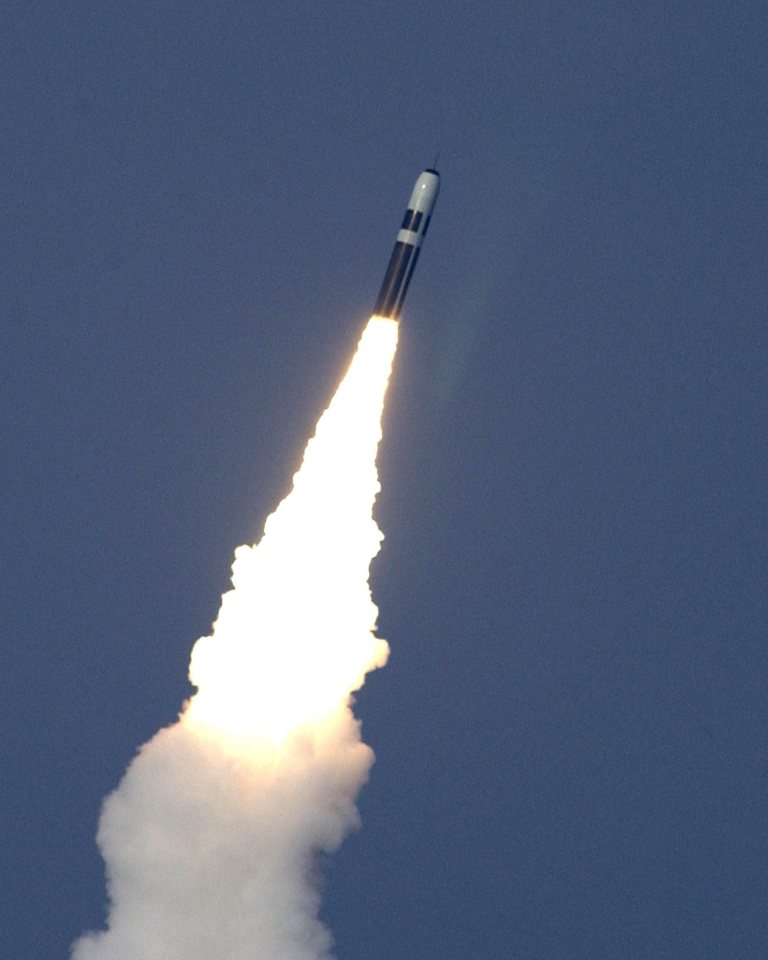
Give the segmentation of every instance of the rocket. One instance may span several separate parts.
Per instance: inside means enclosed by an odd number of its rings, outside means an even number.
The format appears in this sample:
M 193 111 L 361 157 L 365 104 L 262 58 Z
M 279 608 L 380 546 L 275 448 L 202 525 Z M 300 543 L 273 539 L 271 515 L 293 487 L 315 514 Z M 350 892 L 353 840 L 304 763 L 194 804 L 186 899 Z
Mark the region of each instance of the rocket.
M 374 309 L 375 315 L 398 320 L 415 267 L 423 240 L 427 232 L 439 190 L 440 179 L 437 170 L 429 168 L 423 171 L 416 182 L 408 204 Z

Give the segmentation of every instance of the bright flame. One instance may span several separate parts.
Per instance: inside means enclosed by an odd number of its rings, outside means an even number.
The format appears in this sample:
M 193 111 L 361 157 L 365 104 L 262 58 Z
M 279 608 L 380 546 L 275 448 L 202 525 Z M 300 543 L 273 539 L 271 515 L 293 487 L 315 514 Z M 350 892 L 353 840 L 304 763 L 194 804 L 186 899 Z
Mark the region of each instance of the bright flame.
M 307 447 L 292 490 L 266 522 L 264 536 L 258 545 L 238 547 L 232 571 L 233 589 L 224 595 L 212 635 L 198 640 L 191 654 L 190 679 L 199 688 L 182 717 L 182 722 L 214 729 L 232 736 L 280 741 L 293 731 L 334 714 L 362 684 L 366 672 L 386 662 L 387 642 L 374 636 L 377 613 L 367 582 L 370 562 L 378 552 L 382 536 L 371 513 L 379 488 L 375 459 L 381 435 L 381 412 L 397 341 L 397 322 L 374 316 L 366 328 L 348 372 Z
M 348 373 L 308 445 L 292 490 L 268 520 L 261 543 L 236 550 L 231 590 L 225 594 L 212 634 L 194 644 L 189 675 L 198 688 L 175 725 L 163 730 L 141 748 L 116 791 L 105 800 L 97 839 L 106 863 L 110 904 L 107 931 L 83 935 L 73 947 L 73 960 L 328 960 L 332 939 L 318 919 L 319 901 L 313 864 L 318 851 L 333 852 L 358 820 L 354 800 L 372 762 L 372 751 L 361 742 L 349 699 L 368 671 L 386 662 L 388 644 L 374 635 L 377 614 L 368 583 L 368 570 L 383 538 L 371 515 L 379 485 L 375 462 L 381 434 L 381 413 L 397 341 L 397 323 L 374 316 L 366 327 Z

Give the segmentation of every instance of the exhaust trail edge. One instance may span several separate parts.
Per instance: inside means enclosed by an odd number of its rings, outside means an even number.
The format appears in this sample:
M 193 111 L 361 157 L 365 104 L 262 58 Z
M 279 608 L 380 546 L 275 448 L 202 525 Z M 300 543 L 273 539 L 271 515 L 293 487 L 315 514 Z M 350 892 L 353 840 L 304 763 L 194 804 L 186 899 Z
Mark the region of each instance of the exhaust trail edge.
M 416 182 L 408 204 L 374 309 L 375 315 L 398 320 L 417 261 L 422 243 L 429 226 L 433 209 L 439 192 L 440 178 L 437 170 L 429 168 L 423 171 Z

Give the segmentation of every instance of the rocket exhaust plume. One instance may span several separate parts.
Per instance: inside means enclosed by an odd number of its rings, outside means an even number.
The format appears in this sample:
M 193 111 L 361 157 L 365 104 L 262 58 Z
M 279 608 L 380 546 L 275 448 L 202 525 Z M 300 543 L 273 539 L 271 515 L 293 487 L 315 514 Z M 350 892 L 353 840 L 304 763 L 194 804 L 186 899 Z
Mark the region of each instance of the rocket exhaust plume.
M 326 960 L 332 939 L 317 917 L 316 854 L 335 850 L 357 821 L 355 799 L 373 759 L 351 710 L 351 694 L 363 684 L 365 673 L 385 663 L 388 644 L 374 634 L 377 614 L 368 583 L 368 570 L 383 538 L 371 515 L 379 484 L 375 465 L 383 403 L 397 341 L 397 321 L 376 315 L 368 322 L 349 370 L 308 445 L 291 492 L 268 519 L 260 543 L 236 549 L 230 591 L 224 594 L 212 634 L 197 641 L 191 654 L 190 677 L 197 690 L 174 725 L 164 729 L 140 749 L 116 791 L 105 800 L 97 837 L 106 865 L 109 902 L 108 929 L 83 936 L 72 947 L 75 960 Z

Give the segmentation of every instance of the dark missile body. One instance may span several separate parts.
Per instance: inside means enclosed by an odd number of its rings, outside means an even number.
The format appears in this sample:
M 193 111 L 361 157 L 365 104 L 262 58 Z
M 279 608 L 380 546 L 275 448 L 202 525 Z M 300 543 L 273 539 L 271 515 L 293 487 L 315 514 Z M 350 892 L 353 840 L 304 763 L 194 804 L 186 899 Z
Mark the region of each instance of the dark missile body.
M 423 240 L 427 232 L 439 190 L 440 178 L 436 169 L 426 169 L 419 177 L 414 187 L 374 308 L 374 314 L 397 320 L 400 315 L 408 288 L 417 262 Z

